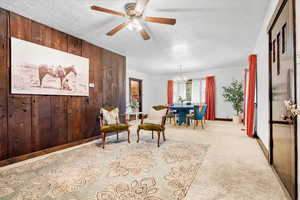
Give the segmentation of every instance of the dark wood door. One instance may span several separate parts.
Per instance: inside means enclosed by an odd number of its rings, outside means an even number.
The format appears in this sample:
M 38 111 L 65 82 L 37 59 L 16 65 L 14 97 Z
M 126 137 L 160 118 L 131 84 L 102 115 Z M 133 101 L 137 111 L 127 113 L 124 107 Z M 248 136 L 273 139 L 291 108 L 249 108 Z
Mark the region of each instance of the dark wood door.
M 130 98 L 130 102 L 131 104 L 133 100 L 134 101 L 138 102 L 139 106 L 139 112 L 142 112 L 143 99 L 142 92 L 142 80 L 133 78 L 129 78 L 129 82 Z
M 297 175 L 296 162 L 296 128 L 297 130 L 296 118 L 291 116 L 284 101 L 289 101 L 293 104 L 296 104 L 295 60 L 295 54 L 294 13 L 292 0 L 284 1 L 280 8 L 269 31 L 270 47 L 270 88 L 271 112 L 270 116 L 271 120 L 271 163 L 288 191 L 293 199 L 296 199 L 297 194 L 296 187 L 297 184 L 296 179 Z

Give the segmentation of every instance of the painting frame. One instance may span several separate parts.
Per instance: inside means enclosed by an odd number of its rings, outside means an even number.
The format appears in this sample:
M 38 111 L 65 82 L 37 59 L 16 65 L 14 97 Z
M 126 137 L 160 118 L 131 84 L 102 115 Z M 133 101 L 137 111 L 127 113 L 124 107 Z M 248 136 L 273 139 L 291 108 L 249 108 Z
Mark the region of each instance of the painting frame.
M 10 69 L 11 94 L 28 95 L 71 96 L 76 96 L 89 97 L 89 69 L 90 59 L 76 55 L 63 51 L 51 48 L 27 41 L 12 37 L 11 40 L 11 71 Z

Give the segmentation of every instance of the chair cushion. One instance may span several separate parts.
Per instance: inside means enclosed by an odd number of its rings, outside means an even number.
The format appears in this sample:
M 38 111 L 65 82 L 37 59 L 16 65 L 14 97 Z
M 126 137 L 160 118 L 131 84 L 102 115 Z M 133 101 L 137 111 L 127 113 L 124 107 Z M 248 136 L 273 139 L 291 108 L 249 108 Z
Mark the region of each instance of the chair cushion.
M 105 125 L 117 124 L 120 123 L 119 118 L 119 109 L 117 108 L 115 108 L 111 110 L 108 110 L 103 108 L 102 107 L 101 112 L 103 115 L 103 120 Z
M 146 123 L 139 125 L 139 127 L 137 128 L 151 131 L 162 131 L 165 129 L 161 126 L 156 124 L 147 123 Z
M 106 132 L 104 133 L 110 132 L 123 131 L 128 129 L 129 127 L 129 125 L 125 124 L 115 124 L 111 125 L 106 125 L 101 127 L 101 132 Z
M 143 120 L 144 123 L 153 124 L 155 124 L 160 125 L 162 122 L 163 117 L 165 116 L 167 112 L 167 108 L 159 110 L 155 110 L 154 108 L 151 108 L 147 118 Z

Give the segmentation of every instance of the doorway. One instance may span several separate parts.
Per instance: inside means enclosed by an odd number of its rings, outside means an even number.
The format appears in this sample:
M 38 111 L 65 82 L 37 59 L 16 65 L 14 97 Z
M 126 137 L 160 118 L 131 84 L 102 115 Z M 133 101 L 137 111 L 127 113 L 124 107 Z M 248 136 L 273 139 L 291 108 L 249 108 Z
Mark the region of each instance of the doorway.
M 129 96 L 130 104 L 134 103 L 132 102 L 137 102 L 139 106 L 139 112 L 142 112 L 143 102 L 143 81 L 139 79 L 133 78 L 129 78 Z
M 292 116 L 285 103 L 285 101 L 290 101 L 291 104 L 296 104 L 296 59 L 295 8 L 295 0 L 280 0 L 280 2 L 273 17 L 268 30 L 269 38 L 269 54 L 270 94 L 270 163 L 278 175 L 293 200 L 297 200 L 297 121 L 297 117 Z

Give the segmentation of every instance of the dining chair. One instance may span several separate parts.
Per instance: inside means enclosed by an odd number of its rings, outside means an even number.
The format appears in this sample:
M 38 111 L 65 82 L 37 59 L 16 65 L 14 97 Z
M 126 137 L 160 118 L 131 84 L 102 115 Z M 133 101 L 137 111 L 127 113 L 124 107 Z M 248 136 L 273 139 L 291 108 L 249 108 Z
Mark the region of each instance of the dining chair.
M 192 121 L 193 121 L 194 125 L 194 130 L 198 125 L 200 120 L 202 129 L 204 129 L 204 120 L 206 113 L 207 108 L 207 104 L 204 105 L 195 105 L 194 108 L 194 113 L 187 115 L 187 119 L 189 122 Z M 188 127 L 188 122 L 187 124 Z
M 175 126 L 176 124 L 176 111 L 171 111 L 169 107 L 168 115 L 167 113 L 166 118 L 166 119 L 170 121 L 170 123 L 171 125 L 173 120 L 174 124 Z

